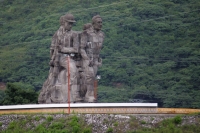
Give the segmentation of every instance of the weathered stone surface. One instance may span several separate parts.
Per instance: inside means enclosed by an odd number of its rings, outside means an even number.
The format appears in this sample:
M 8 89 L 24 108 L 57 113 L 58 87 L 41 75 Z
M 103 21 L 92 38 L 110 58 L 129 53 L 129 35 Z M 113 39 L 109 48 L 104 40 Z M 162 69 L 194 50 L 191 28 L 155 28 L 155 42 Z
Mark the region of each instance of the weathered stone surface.
M 38 103 L 62 103 L 73 102 L 96 102 L 94 95 L 94 83 L 95 79 L 98 69 L 102 64 L 102 60 L 99 56 L 100 52 L 102 48 L 104 38 L 104 34 L 101 30 L 102 26 L 102 21 L 101 16 L 97 15 L 92 18 L 92 23 L 85 24 L 82 32 L 73 31 L 71 30 L 73 23 L 76 22 L 72 14 L 67 14 L 60 17 L 60 27 L 57 31 L 52 38 L 52 41 L 50 49 L 50 61 L 49 63 L 50 67 L 49 74 L 47 79 L 44 83 L 38 99 Z M 68 86 L 70 86 L 70 100 L 68 97 Z

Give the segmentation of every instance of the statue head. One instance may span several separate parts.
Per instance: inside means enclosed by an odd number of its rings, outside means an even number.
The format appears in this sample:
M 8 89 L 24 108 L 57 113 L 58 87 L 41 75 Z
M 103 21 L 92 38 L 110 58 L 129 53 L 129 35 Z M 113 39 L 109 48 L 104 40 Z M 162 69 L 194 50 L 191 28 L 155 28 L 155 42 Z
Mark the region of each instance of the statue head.
M 67 15 L 61 16 L 61 20 L 60 21 L 64 27 L 66 29 L 64 30 L 70 31 L 72 27 L 73 23 L 75 23 L 76 22 L 73 15 L 69 13 L 65 14 Z
M 91 28 L 92 26 L 92 24 L 90 23 L 86 23 L 88 24 L 84 24 L 83 29 L 83 30 L 87 30 Z
M 99 31 L 101 30 L 102 26 L 102 17 L 101 19 L 100 15 L 97 15 L 92 18 L 92 23 L 94 30 Z
M 76 22 L 73 15 L 69 13 L 66 14 L 62 17 L 64 17 L 64 21 L 70 22 L 74 22 L 72 23 Z

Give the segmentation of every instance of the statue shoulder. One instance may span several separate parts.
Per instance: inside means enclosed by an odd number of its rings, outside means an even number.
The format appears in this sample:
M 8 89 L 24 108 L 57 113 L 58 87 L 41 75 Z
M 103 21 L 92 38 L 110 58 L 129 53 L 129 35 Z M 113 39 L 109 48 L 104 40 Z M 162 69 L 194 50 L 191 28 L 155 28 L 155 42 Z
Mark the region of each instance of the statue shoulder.
M 93 34 L 94 32 L 94 30 L 86 30 L 87 34 Z
M 100 33 L 100 37 L 101 35 L 104 39 L 105 37 L 105 36 L 104 32 L 100 31 L 99 35 Z
M 79 36 L 81 33 L 81 31 L 71 31 L 71 35 L 74 37 Z
M 56 38 L 58 36 L 62 33 L 63 29 L 64 28 L 60 27 L 59 28 L 54 34 L 52 38 Z
M 88 34 L 89 33 L 85 30 L 81 32 L 81 36 L 87 36 Z
M 60 26 L 58 30 L 57 31 L 57 35 L 61 35 L 64 34 L 64 30 L 65 32 L 64 27 Z
M 56 42 L 59 37 L 60 35 L 61 37 L 62 32 L 62 28 L 60 27 L 54 34 L 52 37 L 52 45 L 56 43 Z

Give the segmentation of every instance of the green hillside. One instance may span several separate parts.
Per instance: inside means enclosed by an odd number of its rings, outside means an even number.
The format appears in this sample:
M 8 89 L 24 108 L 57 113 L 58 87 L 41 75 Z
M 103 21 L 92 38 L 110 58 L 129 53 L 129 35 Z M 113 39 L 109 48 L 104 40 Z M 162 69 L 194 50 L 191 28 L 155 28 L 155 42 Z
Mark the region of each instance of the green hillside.
M 83 24 L 90 22 L 92 17 L 97 14 L 101 15 L 103 19 L 103 31 L 106 36 L 103 49 L 101 53 L 103 60 L 103 65 L 98 72 L 102 78 L 99 82 L 99 93 L 98 91 L 99 102 L 158 102 L 160 107 L 181 107 L 200 108 L 200 19 L 200 0 L 83 0 L 42 0 L 0 0 L 0 82 L 18 82 L 36 90 L 40 90 L 42 85 L 48 74 L 49 50 L 51 38 L 59 27 L 59 20 L 60 16 L 68 12 L 74 15 L 77 22 L 72 29 L 81 31 Z

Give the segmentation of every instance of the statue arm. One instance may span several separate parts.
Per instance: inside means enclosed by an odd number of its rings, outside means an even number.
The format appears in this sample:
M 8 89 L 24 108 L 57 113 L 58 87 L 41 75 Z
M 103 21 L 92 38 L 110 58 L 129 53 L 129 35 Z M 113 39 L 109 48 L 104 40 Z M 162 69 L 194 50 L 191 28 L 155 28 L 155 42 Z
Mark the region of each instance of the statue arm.
M 53 63 L 56 57 L 56 52 L 57 38 L 57 32 L 53 35 L 51 44 L 50 49 L 50 60 L 49 64 L 52 65 L 53 65 Z
M 82 47 L 80 50 L 81 55 L 84 60 L 89 60 L 89 59 L 84 49 Z
M 80 48 L 80 53 L 83 59 L 85 60 L 89 60 L 89 57 L 87 55 L 85 50 L 87 42 L 87 33 L 85 32 L 84 31 L 81 35 L 81 39 L 80 43 L 81 41 Z
M 98 67 L 101 67 L 102 65 L 102 58 L 98 58 Z
M 78 38 L 78 34 L 77 33 L 73 33 L 72 36 L 71 40 L 72 38 L 73 47 L 63 47 L 61 48 L 61 52 L 66 53 L 78 53 L 79 43 Z
M 101 67 L 102 65 L 102 58 L 98 58 L 98 62 L 97 63 L 98 67 Z M 101 33 L 102 41 L 102 45 L 103 43 L 105 37 L 105 34 L 102 32 L 101 31 L 102 35 Z M 101 48 L 102 50 L 104 46 L 103 47 L 103 44 Z
M 64 47 L 60 48 L 62 53 L 78 53 L 78 48 L 68 47 Z
M 102 33 L 102 45 L 101 49 L 105 48 L 104 47 L 103 42 L 104 42 L 105 36 L 104 32 L 100 32 Z

